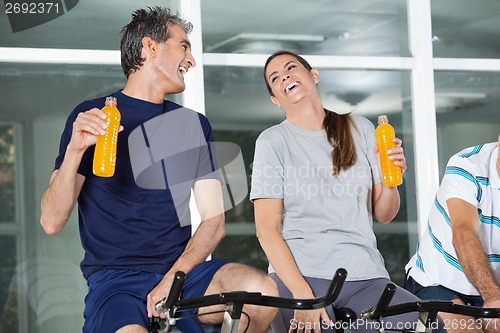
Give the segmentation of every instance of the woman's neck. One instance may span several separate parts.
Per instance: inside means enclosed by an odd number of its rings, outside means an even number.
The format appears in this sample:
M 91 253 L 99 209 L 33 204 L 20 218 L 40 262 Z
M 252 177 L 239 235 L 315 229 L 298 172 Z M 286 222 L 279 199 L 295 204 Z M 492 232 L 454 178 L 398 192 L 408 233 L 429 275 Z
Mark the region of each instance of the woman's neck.
M 325 113 L 323 105 L 320 102 L 315 104 L 303 105 L 297 105 L 292 109 L 285 110 L 287 120 L 291 122 L 295 125 L 304 129 L 311 130 L 319 130 L 324 129 L 324 124 Z

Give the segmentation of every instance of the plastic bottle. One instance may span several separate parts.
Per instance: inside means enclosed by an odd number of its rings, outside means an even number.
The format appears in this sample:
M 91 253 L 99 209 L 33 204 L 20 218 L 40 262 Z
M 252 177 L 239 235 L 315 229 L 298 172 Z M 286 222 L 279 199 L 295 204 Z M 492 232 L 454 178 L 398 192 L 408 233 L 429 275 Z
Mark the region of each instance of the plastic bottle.
M 105 135 L 97 135 L 97 141 L 95 146 L 95 150 L 93 164 L 93 172 L 96 176 L 103 177 L 111 177 L 114 175 L 116 163 L 117 141 L 120 125 L 121 115 L 117 107 L 117 101 L 115 97 L 111 96 L 106 98 L 105 105 L 102 110 L 106 115 L 105 121 L 106 121 L 108 125 Z
M 375 131 L 376 141 L 377 141 L 380 158 L 381 174 L 384 185 L 390 187 L 398 186 L 402 184 L 402 172 L 401 167 L 395 165 L 393 160 L 390 160 L 387 151 L 392 148 L 396 147 L 396 143 L 391 140 L 395 138 L 395 129 L 390 125 L 386 115 L 380 115 L 378 118 L 378 125 Z

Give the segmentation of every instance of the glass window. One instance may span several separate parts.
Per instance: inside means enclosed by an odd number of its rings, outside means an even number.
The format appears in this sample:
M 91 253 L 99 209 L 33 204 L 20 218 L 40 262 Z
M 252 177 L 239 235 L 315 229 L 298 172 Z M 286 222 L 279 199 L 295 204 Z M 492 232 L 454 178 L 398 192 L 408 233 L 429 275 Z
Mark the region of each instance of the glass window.
M 432 0 L 431 5 L 432 19 L 433 51 L 435 57 L 464 58 L 499 58 L 500 41 L 498 37 L 498 28 L 500 25 L 500 2 L 496 0 L 479 0 L 475 1 L 463 0 L 454 0 L 448 1 L 436 0 Z
M 407 31 L 406 0 L 395 0 L 381 1 L 375 0 L 328 2 L 316 1 L 299 1 L 281 0 L 275 1 L 257 0 L 250 2 L 242 2 L 236 5 L 230 0 L 213 0 L 209 1 L 201 1 L 204 52 L 219 53 L 269 53 L 269 50 L 286 49 L 305 54 L 338 55 L 408 56 Z
M 0 332 L 18 332 L 18 315 L 19 311 L 18 309 L 17 294 L 13 285 L 17 282 L 14 276 L 14 271 L 16 264 L 16 257 L 17 253 L 16 248 L 16 238 L 13 236 L 0 236 L 0 250 L 2 254 L 0 257 Z
M 14 321 L 20 319 L 20 331 L 31 332 L 68 332 L 81 331 L 83 320 L 83 302 L 86 286 L 78 266 L 84 254 L 79 239 L 75 212 L 62 233 L 48 237 L 39 225 L 41 196 L 49 181 L 58 150 L 60 137 L 67 117 L 76 105 L 84 100 L 107 95 L 123 87 L 125 80 L 120 66 L 0 63 L 0 89 L 2 96 L 2 110 L 7 110 L 0 113 L 0 177 L 0 221 L 15 222 L 15 226 L 7 223 L 0 223 L 0 234 L 10 234 L 0 239 L 2 258 L 1 268 L 0 299 L 2 308 L 9 292 L 13 290 L 20 311 L 10 314 L 8 319 Z M 14 189 L 24 190 L 24 194 L 13 193 Z M 11 283 L 14 270 L 18 279 Z M 15 151 L 17 164 L 12 164 Z M 8 123 L 16 124 L 14 136 L 13 126 Z M 20 183 L 14 188 L 14 180 Z M 20 252 L 16 254 L 16 245 Z
M 21 13 L 16 15 L 6 13 L 16 11 L 15 7 L 9 11 L 7 5 L 0 15 L 0 47 L 7 47 L 47 48 L 70 49 L 86 49 L 119 50 L 119 34 L 121 30 L 130 20 L 132 12 L 136 9 L 159 5 L 158 1 L 144 0 L 140 2 L 132 1 L 123 1 L 119 3 L 111 1 L 88 1 L 66 0 L 46 3 L 58 3 L 60 7 L 54 6 L 50 8 L 46 5 L 42 8 L 38 8 L 41 14 L 26 13 L 21 7 L 17 9 Z M 161 1 L 161 6 L 169 7 L 176 11 L 176 0 Z M 15 0 L 10 2 L 14 4 Z
M 398 215 L 390 225 L 375 224 L 375 231 L 377 235 L 380 249 L 386 260 L 387 268 L 395 281 L 402 281 L 404 271 L 403 267 L 413 253 L 417 239 L 417 216 L 415 190 L 415 178 L 412 166 L 414 162 L 412 121 L 409 106 L 409 73 L 393 71 L 349 70 L 335 70 L 319 69 L 320 81 L 318 86 L 326 108 L 342 113 L 349 112 L 364 116 L 376 126 L 378 114 L 387 114 L 390 122 L 395 128 L 397 134 L 404 142 L 405 152 L 409 169 L 405 176 L 404 184 L 399 187 L 401 198 L 401 207 Z M 206 113 L 214 128 L 214 137 L 216 141 L 228 141 L 236 144 L 241 148 L 250 188 L 251 169 L 256 139 L 263 130 L 282 121 L 284 117 L 283 110 L 274 106 L 270 100 L 262 75 L 262 68 L 222 67 L 205 67 Z M 246 199 L 226 214 L 228 235 L 234 236 L 223 242 L 214 255 L 215 258 L 233 259 L 237 248 L 234 244 L 245 248 L 260 247 L 255 237 L 253 205 Z M 255 248 L 251 251 L 241 252 L 240 261 L 261 264 L 266 261 L 264 254 L 259 248 Z
M 436 72 L 435 75 L 438 140 L 439 164 L 440 176 L 442 177 L 449 158 L 457 152 L 465 148 L 484 143 L 497 141 L 500 131 L 500 114 L 497 109 L 500 99 L 500 73 L 496 72 Z
M 5 222 L 15 222 L 15 165 L 14 128 L 12 125 L 4 125 L 0 123 L 0 223 Z

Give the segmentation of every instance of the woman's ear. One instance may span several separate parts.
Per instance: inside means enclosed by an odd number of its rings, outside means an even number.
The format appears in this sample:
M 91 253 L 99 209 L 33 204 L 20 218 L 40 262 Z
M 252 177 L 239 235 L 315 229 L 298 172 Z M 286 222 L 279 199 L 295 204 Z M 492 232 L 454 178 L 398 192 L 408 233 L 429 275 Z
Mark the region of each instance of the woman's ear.
M 274 104 L 279 108 L 281 107 L 280 103 L 278 101 L 274 96 L 270 96 L 270 98 L 273 104 Z
M 313 68 L 312 70 L 311 68 L 311 73 L 314 81 L 315 81 L 316 85 L 320 80 L 319 72 L 318 70 Z

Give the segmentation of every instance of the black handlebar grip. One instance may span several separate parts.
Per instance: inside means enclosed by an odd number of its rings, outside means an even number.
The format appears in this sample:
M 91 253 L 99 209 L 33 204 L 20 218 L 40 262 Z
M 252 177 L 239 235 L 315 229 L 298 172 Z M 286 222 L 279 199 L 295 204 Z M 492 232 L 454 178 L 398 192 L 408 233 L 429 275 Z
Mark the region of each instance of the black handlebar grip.
M 169 293 L 167 297 L 161 301 L 156 304 L 155 307 L 157 311 L 166 310 L 170 310 L 177 301 L 179 300 L 186 277 L 186 273 L 179 271 L 175 273 L 175 274 L 171 288 Z
M 396 288 L 394 284 L 390 283 L 385 287 L 385 288 L 380 298 L 378 303 L 374 309 L 371 313 L 371 318 L 376 319 L 374 318 L 379 318 L 387 308 L 389 305 L 396 291 Z
M 336 272 L 327 292 L 324 298 L 328 301 L 326 302 L 332 303 L 336 300 L 345 281 L 348 273 L 347 272 L 344 268 L 339 268 Z

